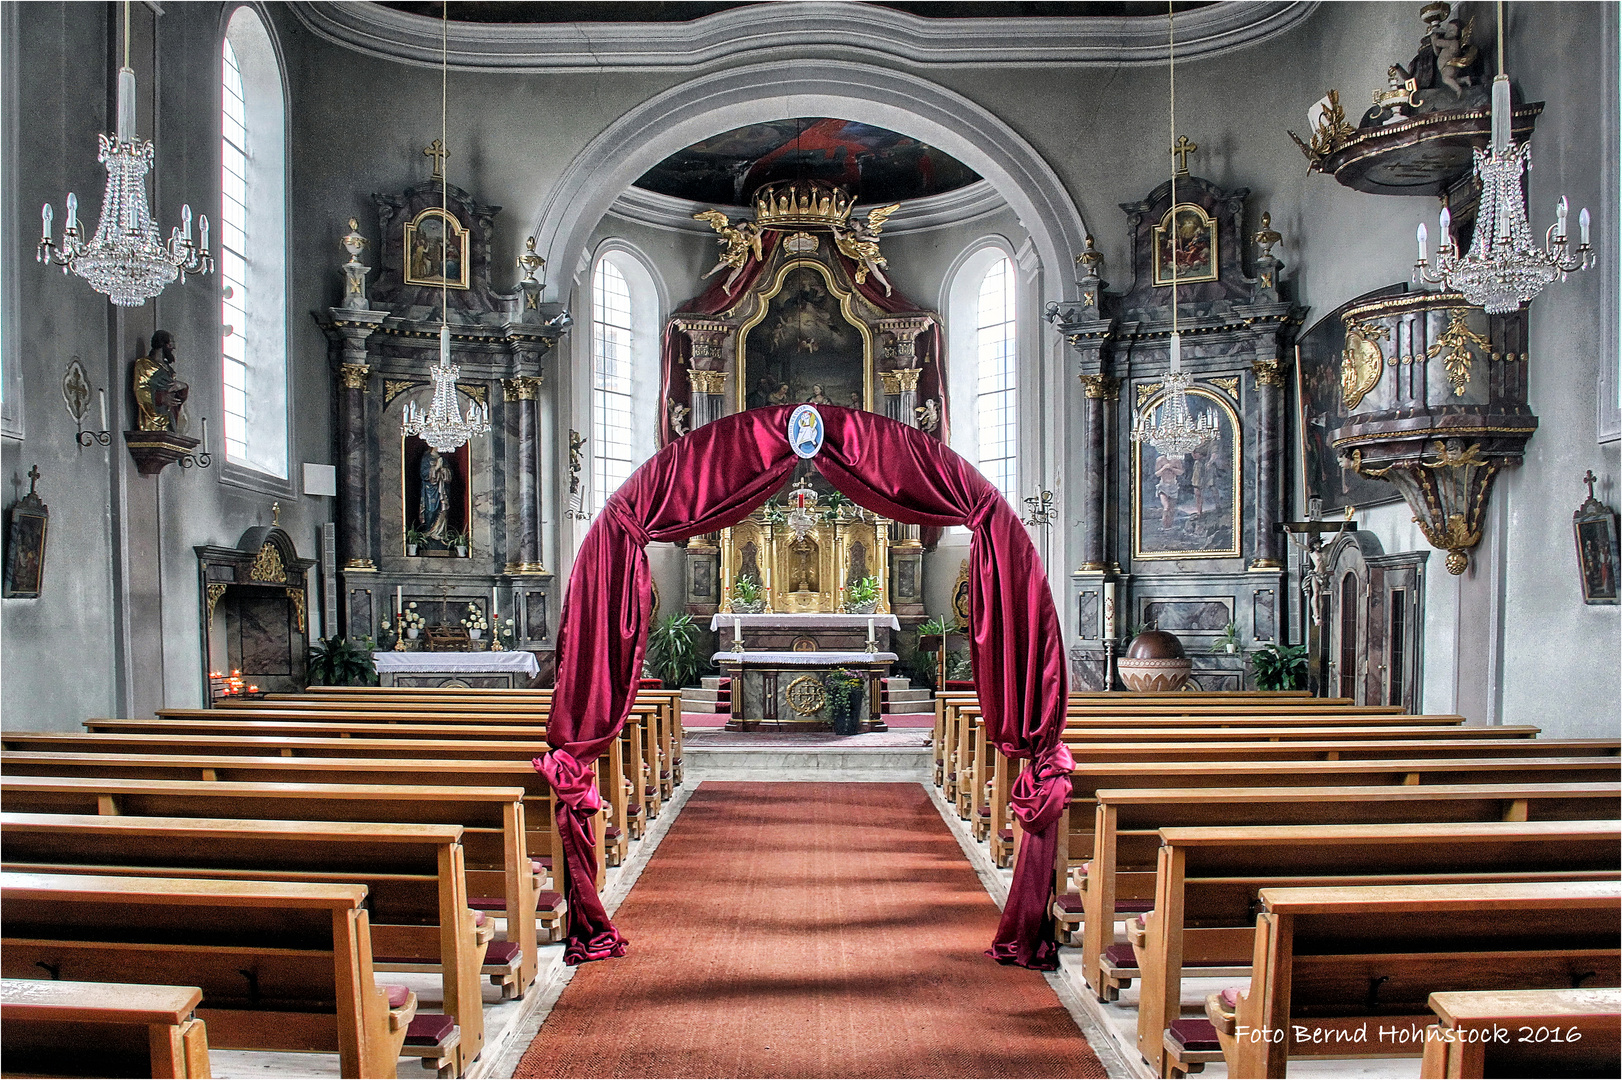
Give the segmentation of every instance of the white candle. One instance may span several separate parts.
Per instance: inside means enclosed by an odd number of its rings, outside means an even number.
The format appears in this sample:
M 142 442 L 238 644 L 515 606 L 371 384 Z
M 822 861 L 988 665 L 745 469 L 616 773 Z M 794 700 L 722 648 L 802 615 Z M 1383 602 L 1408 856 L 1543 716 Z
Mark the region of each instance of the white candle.
M 493 624 L 495 622 L 498 612 L 498 591 L 496 586 L 492 586 L 491 595 L 490 618 Z
M 1112 640 L 1116 635 L 1116 583 L 1112 581 L 1105 581 L 1103 590 L 1104 608 L 1104 617 L 1103 638 Z
M 1567 199 L 1563 194 L 1557 202 L 1556 213 L 1557 218 L 1556 227 L 1556 236 L 1562 238 L 1567 235 L 1568 203 Z
M 101 431 L 109 431 L 108 417 L 106 401 L 105 388 L 100 388 L 98 392 L 101 422 Z
M 1590 240 L 1590 227 L 1591 221 L 1588 209 L 1585 207 L 1580 212 L 1579 216 L 1580 238 L 1580 242 L 1583 247 L 1589 246 Z
M 49 242 L 52 238 L 52 232 L 53 210 L 51 205 L 48 203 L 43 205 L 42 210 L 42 241 Z
M 397 585 L 396 608 L 396 613 L 399 614 L 403 612 L 403 602 L 402 597 L 403 587 Z
M 181 219 L 181 231 L 182 239 L 189 242 L 191 236 L 192 226 L 192 212 L 189 204 L 183 204 Z
M 870 641 L 875 640 L 875 622 L 873 618 L 869 618 L 867 621 L 868 629 L 868 640 Z
M 208 250 L 209 244 L 209 222 L 206 215 L 199 215 L 199 247 L 205 254 Z
M 1451 245 L 1451 235 L 1450 231 L 1451 219 L 1450 211 L 1445 206 L 1440 213 L 1440 230 L 1438 239 L 1439 249 L 1448 249 Z
M 65 225 L 65 230 L 71 231 L 77 229 L 77 199 L 76 194 L 70 191 L 67 196 L 66 202 Z
M 1419 261 L 1424 262 L 1428 261 L 1427 243 L 1428 237 L 1428 233 L 1426 224 L 1422 222 L 1418 225 L 1417 232 L 1417 237 L 1419 249 Z
M 201 420 L 202 426 L 202 450 L 204 454 L 209 454 L 208 423 L 206 416 Z

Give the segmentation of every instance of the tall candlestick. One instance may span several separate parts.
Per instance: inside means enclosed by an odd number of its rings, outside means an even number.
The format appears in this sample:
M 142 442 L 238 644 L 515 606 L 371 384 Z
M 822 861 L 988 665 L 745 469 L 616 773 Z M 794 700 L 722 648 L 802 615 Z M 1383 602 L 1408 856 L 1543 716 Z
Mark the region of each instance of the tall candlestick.
M 1113 639 L 1116 635 L 1116 583 L 1112 581 L 1105 581 L 1103 587 L 1104 617 L 1103 638 L 1107 640 Z

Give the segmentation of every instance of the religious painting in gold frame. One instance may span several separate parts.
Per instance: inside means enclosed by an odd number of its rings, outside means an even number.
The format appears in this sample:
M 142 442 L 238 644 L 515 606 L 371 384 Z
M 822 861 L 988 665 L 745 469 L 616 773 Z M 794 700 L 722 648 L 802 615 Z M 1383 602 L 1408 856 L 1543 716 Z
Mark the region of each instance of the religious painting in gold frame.
M 1187 203 L 1174 205 L 1152 229 L 1153 283 L 1155 287 L 1170 287 L 1173 283 L 1173 257 L 1175 252 L 1176 284 L 1189 284 L 1219 280 L 1217 223 L 1200 205 Z
M 826 264 L 810 259 L 792 259 L 777 271 L 769 289 L 759 296 L 757 312 L 739 329 L 737 352 L 737 409 L 806 402 L 872 410 L 873 346 L 871 329 L 855 314 L 853 290 L 842 287 Z
M 454 215 L 438 207 L 427 207 L 404 225 L 404 282 L 412 285 L 469 289 L 470 231 L 462 226 Z
M 1237 413 L 1219 392 L 1196 384 L 1187 391 L 1189 410 L 1197 421 L 1202 412 L 1215 415 L 1217 435 L 1213 443 L 1191 454 L 1164 456 L 1147 441 L 1133 445 L 1132 558 L 1146 560 L 1236 557 L 1240 556 L 1242 458 L 1241 423 Z M 1165 403 L 1169 392 L 1162 387 L 1144 401 L 1142 408 L 1151 412 Z

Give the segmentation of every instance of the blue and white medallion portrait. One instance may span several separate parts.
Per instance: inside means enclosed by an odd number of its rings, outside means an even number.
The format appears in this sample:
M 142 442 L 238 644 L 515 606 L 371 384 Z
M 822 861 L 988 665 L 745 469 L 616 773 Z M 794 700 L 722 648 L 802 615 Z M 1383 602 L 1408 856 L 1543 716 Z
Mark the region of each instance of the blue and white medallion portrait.
M 824 426 L 823 421 L 816 407 L 810 404 L 801 404 L 791 414 L 788 425 L 788 438 L 794 452 L 799 458 L 806 459 L 814 457 L 822 447 L 824 436 Z

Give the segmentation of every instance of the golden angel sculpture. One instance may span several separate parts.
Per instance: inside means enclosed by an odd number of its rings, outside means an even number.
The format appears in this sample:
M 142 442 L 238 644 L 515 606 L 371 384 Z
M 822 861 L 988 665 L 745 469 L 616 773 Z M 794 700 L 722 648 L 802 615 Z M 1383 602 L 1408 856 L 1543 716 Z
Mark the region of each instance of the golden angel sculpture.
M 870 273 L 883 286 L 887 297 L 893 293 L 892 287 L 882 271 L 888 264 L 880 252 L 878 239 L 884 224 L 899 208 L 898 203 L 870 210 L 865 223 L 859 220 L 834 230 L 835 241 L 839 251 L 856 264 L 855 280 L 859 284 L 865 282 Z
M 694 218 L 708 222 L 719 235 L 717 242 L 724 248 L 717 264 L 702 277 L 707 278 L 728 267 L 732 268 L 732 272 L 725 281 L 724 288 L 730 291 L 751 257 L 758 261 L 763 259 L 762 230 L 754 222 L 743 222 L 733 226 L 726 214 L 716 209 L 693 214 Z

